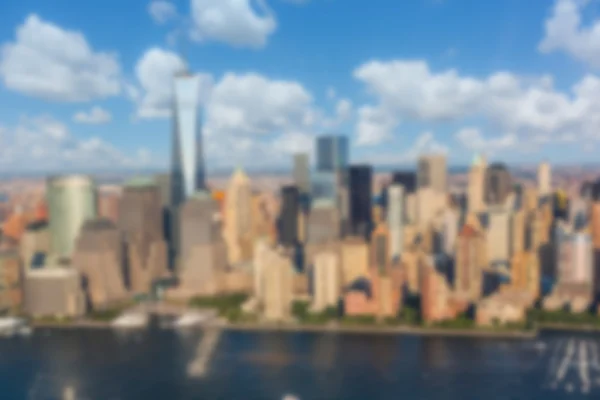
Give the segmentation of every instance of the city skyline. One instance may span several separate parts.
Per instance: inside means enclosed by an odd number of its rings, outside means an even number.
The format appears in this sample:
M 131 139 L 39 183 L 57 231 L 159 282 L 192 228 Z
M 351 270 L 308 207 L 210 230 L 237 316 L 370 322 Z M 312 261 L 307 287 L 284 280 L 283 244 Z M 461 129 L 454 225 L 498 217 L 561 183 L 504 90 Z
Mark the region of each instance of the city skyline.
M 270 0 L 267 11 L 243 2 L 192 0 L 141 2 L 119 6 L 122 15 L 117 22 L 102 9 L 112 9 L 110 2 L 95 10 L 96 5 L 48 5 L 35 0 L 12 5 L 0 19 L 0 88 L 0 131 L 2 135 L 0 170 L 5 173 L 24 173 L 40 170 L 165 170 L 169 167 L 171 77 L 184 66 L 183 53 L 192 71 L 198 71 L 199 97 L 205 108 L 204 119 L 206 170 L 226 170 L 241 164 L 250 171 L 288 169 L 293 152 L 306 151 L 311 154 L 315 136 L 332 132 L 348 135 L 353 162 L 390 166 L 415 164 L 417 155 L 448 150 L 448 166 L 468 166 L 474 152 L 486 151 L 489 160 L 503 160 L 510 164 L 537 163 L 547 158 L 553 165 L 592 162 L 597 135 L 593 132 L 600 108 L 597 49 L 592 30 L 599 20 L 581 16 L 593 14 L 599 3 L 564 0 L 524 5 L 516 0 L 501 5 L 473 2 L 468 5 L 473 19 L 467 21 L 460 11 L 464 4 L 425 0 L 403 5 L 381 0 L 382 6 L 365 11 L 359 2 L 317 1 L 297 2 Z M 135 24 L 136 30 L 123 36 L 121 30 L 106 29 L 120 23 Z M 223 25 L 207 22 L 211 12 L 223 15 Z M 311 17 L 311 38 L 306 35 L 302 21 Z M 324 15 L 336 15 L 335 31 Z M 363 28 L 356 32 L 354 24 L 360 14 Z M 403 15 L 409 15 L 401 25 L 395 22 Z

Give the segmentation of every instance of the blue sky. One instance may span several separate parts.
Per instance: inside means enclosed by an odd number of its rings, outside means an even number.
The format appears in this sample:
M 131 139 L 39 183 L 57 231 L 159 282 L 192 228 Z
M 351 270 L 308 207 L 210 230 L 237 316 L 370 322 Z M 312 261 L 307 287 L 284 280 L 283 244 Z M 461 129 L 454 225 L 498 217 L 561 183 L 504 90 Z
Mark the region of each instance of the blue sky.
M 595 162 L 600 128 L 600 0 L 514 0 L 492 1 L 468 0 L 246 0 L 106 1 L 22 0 L 3 7 L 0 17 L 0 171 L 166 167 L 169 161 L 171 75 L 186 58 L 191 69 L 201 75 L 207 157 L 210 169 L 240 165 L 252 168 L 289 166 L 293 151 L 310 151 L 316 135 L 329 132 L 347 133 L 351 140 L 352 161 L 391 165 L 414 163 L 418 153 L 447 152 L 450 164 L 467 164 L 476 151 L 513 163 L 529 163 L 547 160 L 557 163 Z

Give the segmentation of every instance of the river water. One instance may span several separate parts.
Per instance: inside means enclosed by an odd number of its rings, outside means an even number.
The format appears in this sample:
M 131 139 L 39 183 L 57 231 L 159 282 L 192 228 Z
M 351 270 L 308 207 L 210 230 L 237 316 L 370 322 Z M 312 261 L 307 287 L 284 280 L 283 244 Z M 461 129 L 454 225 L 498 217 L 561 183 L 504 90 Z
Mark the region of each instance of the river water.
M 535 340 L 512 340 L 402 336 L 324 334 L 310 333 L 226 332 L 221 334 L 203 377 L 189 377 L 188 366 L 194 359 L 203 334 L 200 330 L 185 333 L 156 329 L 122 335 L 110 330 L 73 330 L 39 329 L 30 336 L 0 339 L 0 399 L 91 399 L 95 400 L 128 399 L 234 399 L 279 400 L 285 397 L 303 399 L 445 399 L 449 400 L 566 399 L 600 398 L 600 336 L 548 333 Z

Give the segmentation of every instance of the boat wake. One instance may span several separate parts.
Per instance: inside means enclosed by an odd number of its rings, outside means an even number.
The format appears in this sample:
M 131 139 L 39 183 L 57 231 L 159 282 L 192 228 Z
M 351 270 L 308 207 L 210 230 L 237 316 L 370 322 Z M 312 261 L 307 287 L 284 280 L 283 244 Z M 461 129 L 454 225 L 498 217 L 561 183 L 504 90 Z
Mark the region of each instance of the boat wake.
M 600 376 L 599 341 L 588 339 L 566 339 L 555 343 L 552 349 L 545 381 L 544 387 L 550 390 L 561 390 L 570 393 L 577 392 L 586 394 L 600 390 Z

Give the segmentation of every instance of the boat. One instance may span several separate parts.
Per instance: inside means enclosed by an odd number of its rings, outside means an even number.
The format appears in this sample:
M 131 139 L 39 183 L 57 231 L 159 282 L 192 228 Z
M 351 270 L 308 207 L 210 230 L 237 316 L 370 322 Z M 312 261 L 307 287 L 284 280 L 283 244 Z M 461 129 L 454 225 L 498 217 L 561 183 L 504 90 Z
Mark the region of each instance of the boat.
M 147 314 L 143 313 L 130 313 L 121 316 L 114 320 L 111 324 L 113 328 L 122 329 L 134 329 L 145 328 L 148 324 L 149 319 Z

